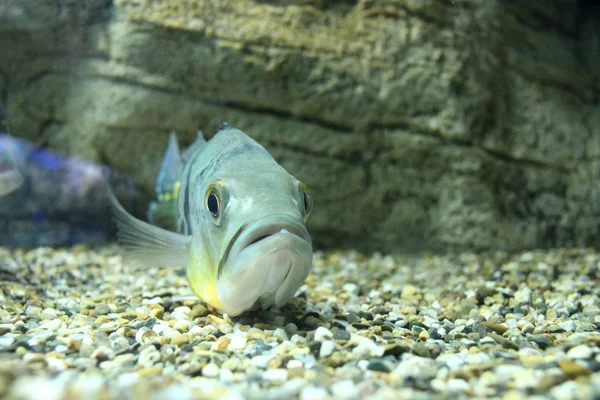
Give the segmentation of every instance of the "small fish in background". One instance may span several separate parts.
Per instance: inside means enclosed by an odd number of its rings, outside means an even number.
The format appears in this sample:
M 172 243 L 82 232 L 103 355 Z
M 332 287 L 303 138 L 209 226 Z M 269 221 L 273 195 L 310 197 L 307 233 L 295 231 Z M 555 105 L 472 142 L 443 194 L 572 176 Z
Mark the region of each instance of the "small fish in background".
M 14 155 L 18 153 L 16 143 L 3 140 L 0 143 L 0 198 L 11 193 L 16 190 L 24 184 L 24 179 Z M 9 132 L 7 118 L 8 115 L 5 108 L 0 104 L 0 127 L 5 127 Z M 8 135 L 4 134 L 0 133 L 0 135 Z
M 119 230 L 118 236 L 128 255 L 137 265 L 160 267 L 164 266 L 187 267 L 187 278 L 193 292 L 211 306 L 233 317 L 249 309 L 280 307 L 292 298 L 307 277 L 312 266 L 312 242 L 305 225 L 312 209 L 312 199 L 304 185 L 282 168 L 261 145 L 239 130 L 223 124 L 215 136 L 207 142 L 200 133 L 195 142 L 182 153 L 179 148 L 175 134 L 171 133 L 162 168 L 157 178 L 156 199 L 150 206 L 148 216 L 153 225 L 137 219 L 128 213 L 109 191 Z
M 110 214 L 110 204 L 105 195 L 107 179 L 111 179 L 119 192 L 126 192 L 131 197 L 133 189 L 129 180 L 110 172 L 108 167 L 73 157 L 60 155 L 7 134 L 0 133 L 0 246 L 20 247 L 43 246 L 58 246 L 78 244 L 98 244 L 109 240 L 115 229 L 107 218 Z
M 18 170 L 14 169 L 5 169 L 0 160 L 0 197 L 7 195 L 11 193 L 16 190 L 24 184 L 24 179 L 22 174 Z
M 9 142 L 6 140 L 0 139 L 0 198 L 13 192 L 20 188 L 25 182 L 24 177 L 20 170 L 15 157 L 16 152 L 16 148 L 13 143 Z

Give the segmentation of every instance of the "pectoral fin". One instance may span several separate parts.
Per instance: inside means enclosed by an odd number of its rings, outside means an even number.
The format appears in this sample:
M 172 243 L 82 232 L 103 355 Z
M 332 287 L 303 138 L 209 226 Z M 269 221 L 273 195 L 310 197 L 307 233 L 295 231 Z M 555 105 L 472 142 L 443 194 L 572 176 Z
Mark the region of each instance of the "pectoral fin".
M 127 258 L 137 265 L 142 266 L 170 266 L 185 267 L 188 261 L 191 236 L 171 232 L 137 219 L 126 211 L 117 200 L 111 188 L 108 186 L 108 195 L 112 205 L 114 217 L 118 228 L 118 241 L 125 249 Z

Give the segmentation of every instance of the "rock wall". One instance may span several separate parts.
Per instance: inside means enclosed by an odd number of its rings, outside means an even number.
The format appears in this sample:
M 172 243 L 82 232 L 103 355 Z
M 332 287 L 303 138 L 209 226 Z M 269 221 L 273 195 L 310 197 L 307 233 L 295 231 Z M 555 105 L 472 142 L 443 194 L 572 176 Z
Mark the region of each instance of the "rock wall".
M 222 120 L 240 128 L 261 142 L 292 173 L 307 183 L 315 197 L 315 210 L 309 227 L 318 247 L 354 247 L 368 251 L 414 251 L 426 249 L 516 249 L 550 246 L 598 246 L 600 242 L 600 14 L 593 1 L 407 0 L 357 1 L 295 0 L 279 1 L 73 0 L 0 0 L 0 102 L 6 111 L 6 123 L 14 133 L 60 150 L 107 164 L 134 177 L 142 189 L 137 211 L 143 214 L 171 129 L 186 143 L 192 141 L 198 128 L 211 135 Z

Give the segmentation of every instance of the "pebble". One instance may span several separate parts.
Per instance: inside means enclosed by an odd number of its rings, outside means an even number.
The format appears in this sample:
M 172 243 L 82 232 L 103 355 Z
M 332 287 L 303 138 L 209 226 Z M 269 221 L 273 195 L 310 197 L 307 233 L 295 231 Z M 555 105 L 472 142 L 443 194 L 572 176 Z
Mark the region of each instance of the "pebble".
M 336 343 L 331 340 L 324 340 L 321 344 L 320 348 L 319 355 L 320 358 L 324 358 L 328 357 L 332 354 L 335 349 L 335 344 Z
M 521 331 L 526 334 L 530 334 L 534 332 L 535 326 L 532 324 L 528 322 L 521 327 Z
M 591 359 L 594 353 L 591 348 L 586 345 L 579 345 L 570 349 L 567 353 L 567 357 L 571 358 L 572 359 Z
M 288 377 L 288 372 L 286 369 L 280 368 L 274 368 L 276 369 L 271 369 L 267 370 L 264 372 L 262 377 L 264 380 L 276 383 L 280 383 L 280 384 L 286 381 Z
M 171 318 L 176 320 L 181 319 L 190 319 L 188 318 L 192 310 L 189 307 L 185 306 L 179 306 L 181 307 L 176 307 L 171 313 Z
M 411 285 L 406 285 L 402 290 L 401 295 L 401 299 L 406 300 L 410 300 L 414 299 L 417 292 L 417 288 Z
M 173 328 L 181 332 L 188 332 L 189 328 L 189 320 L 185 319 L 178 319 L 173 326 Z
M 33 398 L 32 379 L 51 398 L 121 398 L 124 392 L 132 397 L 181 398 L 271 398 L 374 399 L 451 397 L 517 399 L 549 394 L 555 398 L 592 397 L 600 387 L 600 337 L 597 333 L 600 289 L 581 277 L 600 264 L 600 255 L 592 250 L 562 249 L 516 253 L 409 256 L 364 255 L 354 252 L 315 253 L 313 270 L 295 299 L 280 309 L 258 310 L 233 318 L 222 315 L 192 296 L 184 275 L 170 268 L 137 269 L 122 262 L 118 247 L 0 251 L 3 265 L 32 265 L 22 270 L 23 283 L 7 281 L 0 292 L 0 343 L 3 361 L 0 365 L 0 397 Z M 562 267 L 551 277 L 553 265 Z
M 300 397 L 301 400 L 325 400 L 330 398 L 329 394 L 325 388 L 314 386 L 308 386 L 301 390 Z
M 315 332 L 314 337 L 317 342 L 321 342 L 328 339 L 332 339 L 334 337 L 333 336 L 332 332 L 328 329 L 324 327 L 318 327 Z
M 563 321 L 558 323 L 558 326 L 562 329 L 567 332 L 571 332 L 575 331 L 576 327 L 575 322 L 571 320 L 567 321 Z
M 220 369 L 216 364 L 212 363 L 208 363 L 202 370 L 202 375 L 208 378 L 214 378 L 218 377 L 220 372 Z
M 351 336 L 350 333 L 344 330 L 335 330 L 337 331 L 333 332 L 333 339 L 338 342 L 345 342 L 349 340 L 350 340 Z
M 245 348 L 247 343 L 247 338 L 243 336 L 239 336 L 235 335 L 233 336 L 232 336 L 230 341 L 228 345 L 228 350 L 231 351 L 237 351 L 241 350 Z
M 0 324 L 0 335 L 3 335 L 10 332 L 14 331 L 15 328 L 14 325 L 10 324 Z
M 115 354 L 114 351 L 106 346 L 101 346 L 97 348 L 90 354 L 90 358 L 96 359 L 99 361 L 104 361 L 111 360 L 115 358 Z
M 592 373 L 590 369 L 578 363 L 571 361 L 566 360 L 558 361 L 558 364 L 563 371 L 565 375 L 571 379 L 574 379 L 581 376 L 586 376 Z

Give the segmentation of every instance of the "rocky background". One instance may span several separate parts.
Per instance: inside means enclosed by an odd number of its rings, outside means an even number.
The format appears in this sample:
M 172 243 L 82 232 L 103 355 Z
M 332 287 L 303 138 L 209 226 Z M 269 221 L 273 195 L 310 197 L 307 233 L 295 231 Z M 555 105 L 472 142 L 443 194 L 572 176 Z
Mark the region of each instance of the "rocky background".
M 227 1 L 201 0 L 0 0 L 0 102 L 5 112 L 2 129 L 57 150 L 106 164 L 133 177 L 141 189 L 136 210 L 141 216 L 150 197 L 170 130 L 176 131 L 182 143 L 192 142 L 198 128 L 212 136 L 221 121 L 227 121 L 260 141 L 293 174 L 308 184 L 317 204 L 309 227 L 318 247 L 353 247 L 365 251 L 396 251 L 482 249 L 515 249 L 554 246 L 598 246 L 600 239 L 600 11 L 593 1 L 425 0 L 372 1 L 282 0 Z

